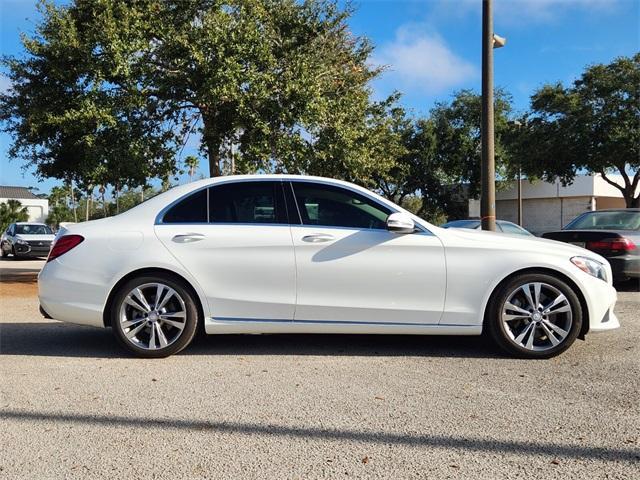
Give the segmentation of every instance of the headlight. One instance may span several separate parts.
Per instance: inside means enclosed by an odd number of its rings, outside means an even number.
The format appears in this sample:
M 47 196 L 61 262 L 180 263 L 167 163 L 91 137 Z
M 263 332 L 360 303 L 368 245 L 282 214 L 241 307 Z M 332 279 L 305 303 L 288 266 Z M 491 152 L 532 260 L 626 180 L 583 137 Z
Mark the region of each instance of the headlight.
M 571 262 L 576 266 L 586 273 L 589 274 L 606 282 L 607 280 L 606 269 L 604 265 L 596 260 L 585 257 L 577 256 L 571 258 Z
M 20 245 L 28 245 L 28 242 L 25 241 L 21 239 L 16 239 L 16 243 Z

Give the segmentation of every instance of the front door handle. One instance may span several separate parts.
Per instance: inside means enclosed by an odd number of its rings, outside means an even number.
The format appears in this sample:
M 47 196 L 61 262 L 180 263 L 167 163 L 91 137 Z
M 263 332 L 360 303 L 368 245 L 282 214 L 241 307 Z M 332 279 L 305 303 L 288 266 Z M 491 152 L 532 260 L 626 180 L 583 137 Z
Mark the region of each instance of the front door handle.
M 172 239 L 173 242 L 180 243 L 190 243 L 199 241 L 204 239 L 205 235 L 198 233 L 187 233 L 185 234 L 181 234 L 175 235 Z
M 318 243 L 330 241 L 334 240 L 333 236 L 329 234 L 325 234 L 320 233 L 316 234 L 313 234 L 305 236 L 302 239 L 303 241 L 311 243 Z

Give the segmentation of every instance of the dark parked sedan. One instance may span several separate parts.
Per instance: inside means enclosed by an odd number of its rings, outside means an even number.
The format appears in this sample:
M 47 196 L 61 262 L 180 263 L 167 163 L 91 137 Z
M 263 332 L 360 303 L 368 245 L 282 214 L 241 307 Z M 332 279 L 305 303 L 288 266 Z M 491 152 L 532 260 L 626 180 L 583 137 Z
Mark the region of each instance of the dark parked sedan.
M 613 209 L 587 212 L 577 217 L 560 231 L 547 232 L 542 237 L 577 245 L 593 251 L 603 256 L 610 262 L 615 280 L 622 281 L 632 278 L 640 278 L 640 209 Z

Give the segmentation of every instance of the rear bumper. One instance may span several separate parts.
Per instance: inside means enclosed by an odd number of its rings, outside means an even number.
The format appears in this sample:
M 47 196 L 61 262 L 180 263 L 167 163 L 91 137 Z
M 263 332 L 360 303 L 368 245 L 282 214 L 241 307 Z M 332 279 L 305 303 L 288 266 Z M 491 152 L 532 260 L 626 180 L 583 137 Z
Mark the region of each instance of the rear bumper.
M 606 257 L 610 264 L 613 272 L 614 279 L 640 278 L 640 255 L 623 255 L 625 256 L 611 257 Z
M 38 277 L 39 298 L 41 311 L 45 317 L 67 322 L 98 327 L 104 327 L 102 311 L 106 286 L 98 282 L 85 271 L 68 267 L 63 267 L 57 259 L 45 264 Z

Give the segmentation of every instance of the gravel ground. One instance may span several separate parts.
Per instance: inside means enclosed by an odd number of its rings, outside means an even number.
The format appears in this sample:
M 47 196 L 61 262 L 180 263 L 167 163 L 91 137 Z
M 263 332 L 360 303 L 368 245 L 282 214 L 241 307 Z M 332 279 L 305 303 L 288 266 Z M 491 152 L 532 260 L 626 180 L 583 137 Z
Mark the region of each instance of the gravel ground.
M 504 358 L 481 338 L 364 336 L 223 336 L 200 339 L 183 353 L 161 361 L 127 358 L 107 331 L 44 320 L 38 313 L 34 277 L 42 261 L 2 261 L 0 340 L 0 478 L 125 478 L 272 478 L 276 479 L 345 478 L 540 478 L 551 479 L 640 478 L 640 356 L 640 293 L 621 291 L 617 311 L 623 328 L 612 332 L 589 336 L 560 357 L 544 361 L 526 361 Z

